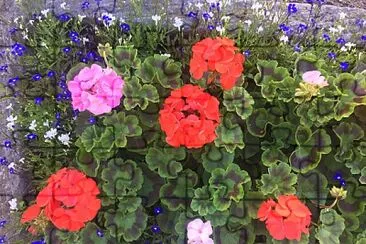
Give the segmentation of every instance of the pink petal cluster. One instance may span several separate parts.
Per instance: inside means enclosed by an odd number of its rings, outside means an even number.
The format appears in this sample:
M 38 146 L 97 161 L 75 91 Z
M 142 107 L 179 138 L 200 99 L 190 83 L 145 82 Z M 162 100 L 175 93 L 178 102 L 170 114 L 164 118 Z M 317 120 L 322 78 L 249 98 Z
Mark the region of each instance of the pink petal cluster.
M 312 70 L 314 71 L 309 71 L 304 73 L 302 76 L 302 78 L 304 82 L 309 84 L 314 85 L 321 87 L 324 87 L 329 85 L 327 81 L 326 81 L 324 76 L 321 76 L 321 72 L 320 72 L 316 70 Z
M 72 96 L 72 104 L 73 108 L 82 111 L 88 110 L 95 115 L 99 115 L 111 112 L 112 108 L 119 106 L 121 101 L 124 82 L 121 77 L 119 77 L 115 71 L 109 68 L 103 69 L 100 65 L 93 64 L 90 68 L 88 67 L 83 68 L 74 78 L 74 79 L 68 82 L 68 88 Z
M 187 230 L 188 244 L 214 244 L 213 240 L 209 237 L 213 232 L 212 227 L 210 221 L 205 222 L 205 223 L 200 219 L 196 219 L 188 223 Z

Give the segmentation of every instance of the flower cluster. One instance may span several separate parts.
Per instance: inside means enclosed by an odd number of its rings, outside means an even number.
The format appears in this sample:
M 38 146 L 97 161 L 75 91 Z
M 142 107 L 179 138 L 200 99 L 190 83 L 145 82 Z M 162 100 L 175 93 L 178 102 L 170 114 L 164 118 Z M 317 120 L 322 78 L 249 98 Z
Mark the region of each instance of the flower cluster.
M 95 181 L 87 177 L 80 171 L 73 169 L 63 168 L 51 176 L 48 180 L 47 186 L 38 194 L 35 204 L 31 206 L 23 213 L 21 221 L 23 223 L 34 221 L 34 223 L 40 222 L 36 220 L 41 218 L 50 220 L 57 228 L 72 231 L 77 231 L 84 227 L 85 223 L 93 219 L 96 215 L 101 206 L 101 201 L 96 197 L 100 192 Z M 30 227 L 29 231 L 36 232 L 38 226 L 36 225 Z
M 222 86 L 225 90 L 229 90 L 233 87 L 240 76 L 241 76 L 244 69 L 243 67 L 243 63 L 245 59 L 243 54 L 235 52 L 239 49 L 234 46 L 234 41 L 227 38 L 222 38 L 218 37 L 214 39 L 208 38 L 203 40 L 196 43 L 192 48 L 193 56 L 190 61 L 190 72 L 195 79 L 200 79 L 204 76 L 205 72 L 215 72 L 214 75 L 209 77 L 208 82 L 209 84 L 213 81 L 216 74 L 220 74 L 220 82 Z
M 213 232 L 212 227 L 210 221 L 205 222 L 205 223 L 200 219 L 195 219 L 188 223 L 187 228 L 187 232 L 188 244 L 214 244 L 213 240 L 209 237 Z
M 67 86 L 72 95 L 72 104 L 74 109 L 78 109 L 79 111 L 83 111 L 87 110 L 96 115 L 100 115 L 105 113 L 109 113 L 114 108 L 120 105 L 120 101 L 122 97 L 122 91 L 124 83 L 121 77 L 118 76 L 116 72 L 109 68 L 103 69 L 100 65 L 93 64 L 90 68 L 88 67 L 83 68 L 74 78 L 73 80 L 68 82 Z
M 309 234 L 309 227 L 311 220 L 311 212 L 296 196 L 292 195 L 282 195 L 278 197 L 278 203 L 271 199 L 264 202 L 260 205 L 257 215 L 260 221 L 266 221 L 266 227 L 272 237 L 277 240 L 284 240 L 284 239 L 300 241 L 302 233 Z
M 205 92 L 199 86 L 189 85 L 182 86 L 182 88 L 172 91 L 170 96 L 164 101 L 164 107 L 159 114 L 160 115 L 159 120 L 161 128 L 167 135 L 166 140 L 171 146 L 178 147 L 182 145 L 186 146 L 188 148 L 201 148 L 204 144 L 212 142 L 216 137 L 215 130 L 219 123 L 220 119 L 219 106 L 219 102 L 216 98 Z

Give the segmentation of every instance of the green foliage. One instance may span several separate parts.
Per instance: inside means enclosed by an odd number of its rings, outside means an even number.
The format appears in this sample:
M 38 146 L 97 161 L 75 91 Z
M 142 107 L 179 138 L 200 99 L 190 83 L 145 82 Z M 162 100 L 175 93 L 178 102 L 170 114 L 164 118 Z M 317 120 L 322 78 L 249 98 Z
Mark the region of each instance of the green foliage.
M 335 244 L 340 243 L 339 238 L 342 233 L 345 229 L 344 218 L 338 214 L 335 210 L 331 209 L 323 209 L 320 213 L 320 218 L 321 224 L 316 230 L 315 237 L 319 240 L 320 244 L 324 244 L 333 243 Z
M 234 87 L 233 89 L 224 92 L 224 99 L 223 103 L 227 109 L 228 111 L 232 111 L 238 113 L 236 114 L 242 118 L 244 120 L 249 117 L 253 110 L 253 107 L 254 101 L 251 95 L 242 87 Z
M 137 106 L 141 108 L 143 110 L 145 110 L 149 104 L 149 102 L 155 103 L 159 102 L 159 95 L 156 88 L 154 86 L 147 84 L 141 85 L 138 78 L 134 76 L 129 80 L 125 80 L 124 88 L 123 95 L 124 93 L 124 98 L 123 103 L 126 110 L 131 110 L 137 107 Z
M 220 168 L 225 169 L 233 162 L 235 154 L 227 152 L 224 148 L 218 148 L 213 145 L 214 144 L 210 144 L 205 146 L 205 151 L 201 156 L 202 160 L 202 164 L 206 171 L 210 173 L 215 169 Z
M 296 190 L 293 185 L 297 183 L 297 175 L 291 172 L 291 167 L 286 163 L 282 162 L 277 165 L 274 165 L 268 168 L 268 174 L 263 174 L 261 178 L 261 184 L 260 188 L 261 192 L 265 195 L 273 195 L 277 197 L 284 194 L 295 194 Z

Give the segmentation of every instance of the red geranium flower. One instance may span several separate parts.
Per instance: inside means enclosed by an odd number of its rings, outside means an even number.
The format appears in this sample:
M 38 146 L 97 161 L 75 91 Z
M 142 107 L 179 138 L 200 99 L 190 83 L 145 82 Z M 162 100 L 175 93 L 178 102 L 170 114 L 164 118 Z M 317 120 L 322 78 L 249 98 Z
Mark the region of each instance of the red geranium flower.
M 96 197 L 100 192 L 94 180 L 86 177 L 86 175 L 79 171 L 74 169 L 63 168 L 51 176 L 48 180 L 48 185 L 38 194 L 35 204 L 31 206 L 23 213 L 21 221 L 23 223 L 29 222 L 35 220 L 39 217 L 45 218 L 51 221 L 57 228 L 72 231 L 77 231 L 84 227 L 85 222 L 92 220 L 96 215 L 101 206 L 100 200 Z M 29 230 L 34 232 L 36 226 L 31 226 Z
M 167 98 L 164 103 L 164 107 L 159 114 L 160 115 L 159 120 L 161 128 L 166 134 L 166 139 L 167 143 L 174 147 L 178 147 L 182 145 L 186 146 L 188 148 L 200 148 L 205 144 L 214 141 L 216 137 L 216 133 L 215 130 L 219 123 L 220 118 L 219 107 L 219 102 L 216 98 L 205 92 L 200 87 L 192 85 L 186 85 L 181 88 L 172 91 L 170 97 Z
M 234 41 L 227 38 L 223 38 L 217 37 L 216 39 L 208 38 L 196 43 L 192 48 L 193 56 L 190 61 L 190 72 L 195 79 L 200 79 L 203 77 L 204 73 L 209 71 L 216 72 L 220 74 L 220 82 L 222 86 L 226 91 L 232 88 L 237 80 L 241 75 L 244 69 L 243 67 L 243 63 L 245 60 L 244 55 L 240 53 L 235 52 L 239 49 L 234 46 Z M 209 84 L 212 80 L 212 76 L 208 81 Z
M 309 234 L 309 227 L 311 220 L 311 213 L 307 206 L 302 203 L 296 196 L 292 195 L 283 195 L 278 197 L 278 203 L 270 199 L 266 201 L 261 204 L 259 209 L 257 215 L 260 221 L 265 221 L 267 229 L 272 237 L 277 240 L 284 240 L 285 238 L 289 240 L 295 240 L 300 241 L 302 233 Z

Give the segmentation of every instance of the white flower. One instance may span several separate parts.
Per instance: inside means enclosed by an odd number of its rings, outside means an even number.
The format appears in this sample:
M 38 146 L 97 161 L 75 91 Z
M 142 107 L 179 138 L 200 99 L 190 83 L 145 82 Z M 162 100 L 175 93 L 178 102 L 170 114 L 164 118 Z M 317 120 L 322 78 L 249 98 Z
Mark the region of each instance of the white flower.
M 339 25 L 338 24 L 337 28 L 339 32 L 344 32 L 342 31 L 346 29 L 342 26 L 340 25 Z
M 57 136 L 57 129 L 53 128 L 50 129 L 52 130 L 47 131 L 45 135 L 44 134 L 44 138 L 48 139 L 52 139 L 55 138 L 56 134 Z
M 207 0 L 205 1 L 209 4 L 216 4 L 217 0 Z
M 344 45 L 346 46 L 348 50 L 351 50 L 354 46 L 355 48 L 356 44 L 351 42 L 348 42 Z
M 342 12 L 340 14 L 340 18 L 339 16 L 340 20 L 345 19 L 345 17 L 348 15 L 346 13 Z
M 58 135 L 58 140 L 64 145 L 65 145 L 69 146 L 70 142 L 70 138 L 69 133 L 67 134 L 63 134 L 59 136 Z
M 225 22 L 230 20 L 230 16 L 224 16 L 220 19 L 224 21 L 225 21 Z
M 199 9 L 201 9 L 203 5 L 200 1 L 199 3 L 196 3 L 195 6 Z
M 289 39 L 288 40 L 288 36 L 284 35 L 282 35 L 280 39 L 280 41 L 285 42 L 283 43 L 287 43 Z
M 21 160 L 20 158 L 18 162 L 24 164 L 25 162 L 24 163 L 25 158 L 21 158 Z
M 47 119 L 44 123 L 43 121 L 43 126 L 48 127 L 49 127 L 49 120 Z
M 154 15 L 150 18 L 153 18 L 151 19 L 155 21 L 155 24 L 156 26 L 161 19 L 161 16 L 159 15 Z
M 216 29 L 219 33 L 220 31 L 220 35 L 223 35 L 224 31 L 225 33 L 225 28 L 224 28 L 221 26 L 217 26 Z
M 64 2 L 60 4 L 60 6 L 62 9 L 66 9 L 67 8 L 67 4 L 68 3 Z
M 264 29 L 261 25 L 259 28 L 258 26 L 257 33 L 259 33 L 263 32 Z
M 35 20 L 29 20 L 29 24 L 33 25 L 34 21 Z
M 78 19 L 81 23 L 82 21 L 86 16 L 87 15 L 85 15 L 78 15 Z
M 8 116 L 6 120 L 8 121 L 7 126 L 8 129 L 10 130 L 14 130 L 15 122 L 17 120 L 17 116 L 13 117 L 15 116 L 11 115 L 9 116 Z
M 343 52 L 347 52 L 349 50 L 344 46 L 342 46 L 340 50 Z
M 32 120 L 32 121 L 29 127 L 27 127 L 31 130 L 35 130 L 37 126 L 36 121 L 37 120 Z
M 160 55 L 163 55 L 161 56 L 171 57 L 171 54 L 165 53 Z
M 173 24 L 177 29 L 178 27 L 179 32 L 181 27 L 184 23 L 185 22 L 181 21 L 183 20 L 177 17 L 175 17 L 174 20 L 174 24 Z
M 258 12 L 258 10 L 262 8 L 263 6 L 263 5 L 257 2 L 253 4 L 251 8 L 252 9 Z
M 16 163 L 12 162 L 7 166 L 9 170 L 10 169 L 12 168 L 13 170 L 15 168 L 15 164 Z
M 41 11 L 42 15 L 47 16 L 47 14 L 48 14 L 50 10 L 48 9 L 43 10 Z
M 248 19 L 249 20 L 245 20 L 244 23 L 248 25 L 249 28 L 252 24 L 252 21 Z
M 28 35 L 24 32 L 22 33 L 23 39 L 29 40 L 27 39 L 29 39 Z
M 18 210 L 17 205 L 17 200 L 18 199 L 14 198 L 8 201 L 8 202 L 10 206 L 10 210 L 15 211 L 17 211 Z
M 84 46 L 86 42 L 89 42 L 89 39 L 84 37 L 83 37 L 82 41 L 83 43 Z
M 6 108 L 8 110 L 13 110 L 13 109 L 12 105 L 14 104 L 10 103 Z

